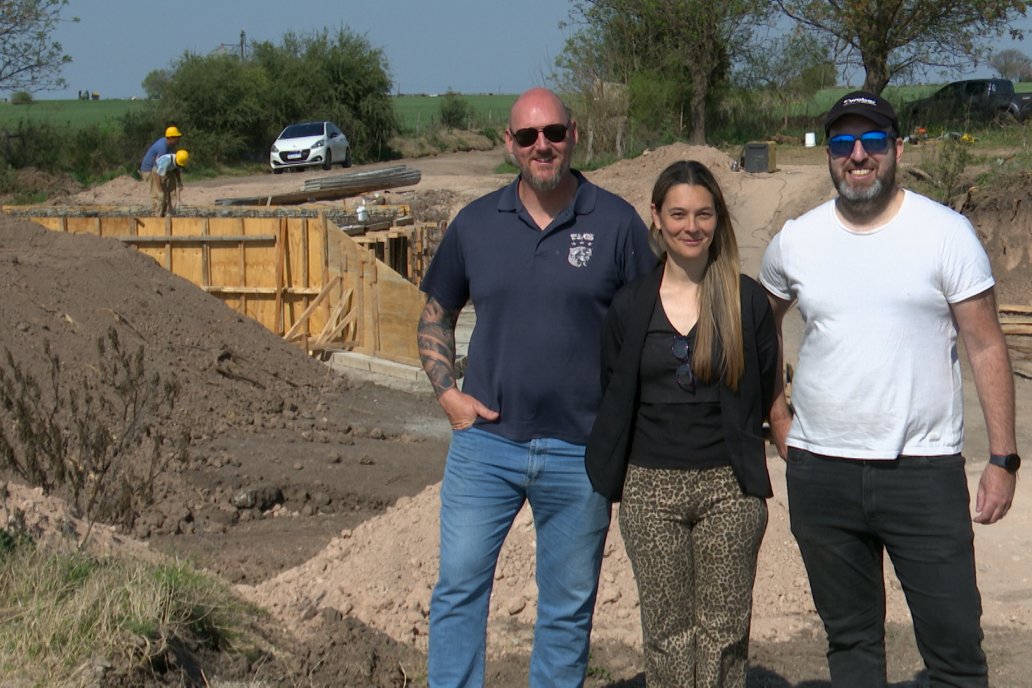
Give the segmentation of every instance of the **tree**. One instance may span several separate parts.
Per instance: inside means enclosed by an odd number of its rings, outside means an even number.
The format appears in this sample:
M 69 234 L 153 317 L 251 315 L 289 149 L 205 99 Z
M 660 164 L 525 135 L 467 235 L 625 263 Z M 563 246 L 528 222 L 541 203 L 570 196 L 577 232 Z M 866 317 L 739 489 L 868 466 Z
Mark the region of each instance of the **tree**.
M 454 129 L 465 129 L 470 128 L 470 124 L 474 114 L 474 109 L 471 103 L 456 92 L 449 90 L 441 99 L 439 106 L 439 113 L 442 126 Z
M 59 76 L 60 69 L 73 59 L 64 53 L 61 44 L 51 40 L 50 36 L 60 18 L 60 12 L 68 4 L 68 0 L 0 0 L 0 89 L 34 91 L 63 87 L 66 83 Z
M 750 51 L 743 61 L 743 66 L 737 77 L 737 82 L 749 88 L 761 90 L 763 97 L 777 102 L 783 111 L 783 126 L 787 126 L 789 115 L 789 103 L 814 95 L 817 91 L 835 84 L 837 71 L 826 45 L 822 43 L 811 33 L 798 26 L 793 31 L 764 43 L 763 49 Z
M 1022 80 L 1032 73 L 1032 59 L 1017 49 L 1006 49 L 993 54 L 989 61 L 990 66 L 998 73 L 1000 77 L 1016 81 Z
M 566 60 L 560 63 L 563 68 L 607 72 L 594 77 L 602 81 L 629 83 L 634 74 L 643 70 L 668 77 L 685 79 L 690 87 L 687 95 L 691 124 L 690 142 L 705 144 L 707 105 L 711 87 L 726 76 L 734 50 L 749 42 L 756 26 L 765 19 L 770 4 L 759 0 L 724 0 L 714 3 L 704 0 L 584 0 L 575 4 L 570 17 L 583 28 L 568 41 L 564 52 Z M 584 58 L 593 60 L 585 66 Z
M 381 49 L 372 47 L 368 40 L 342 26 L 334 35 L 325 30 L 304 36 L 288 33 L 279 46 L 266 42 L 254 43 L 253 48 L 254 61 L 265 71 L 272 88 L 267 97 L 282 126 L 290 121 L 322 117 L 333 120 L 344 130 L 358 159 L 379 158 L 385 153 L 388 140 L 398 129 L 391 98 L 393 86 L 386 57 Z
M 162 120 L 177 123 L 188 136 L 190 147 L 204 159 L 220 162 L 232 161 L 267 150 L 272 139 L 268 133 L 275 127 L 267 106 L 267 95 L 274 90 L 262 68 L 231 55 L 221 54 L 198 56 L 187 53 L 179 60 L 164 87 L 158 107 Z
M 1032 8 L 1031 0 L 863 0 L 774 0 L 786 15 L 810 29 L 824 35 L 841 64 L 862 66 L 865 70 L 864 90 L 880 94 L 892 78 L 934 68 L 954 70 L 985 58 L 989 41 L 1008 33 L 1014 38 L 1021 38 L 1024 32 L 1011 26 L 1012 22 Z

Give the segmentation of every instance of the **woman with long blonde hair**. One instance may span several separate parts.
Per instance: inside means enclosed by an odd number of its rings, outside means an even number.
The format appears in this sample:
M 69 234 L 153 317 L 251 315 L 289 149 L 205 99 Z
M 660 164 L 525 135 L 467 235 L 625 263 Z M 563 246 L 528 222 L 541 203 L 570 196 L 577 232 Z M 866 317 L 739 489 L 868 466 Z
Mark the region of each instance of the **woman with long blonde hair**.
M 680 161 L 661 172 L 654 186 L 651 206 L 653 247 L 662 260 L 653 272 L 624 287 L 613 300 L 603 334 L 603 401 L 586 453 L 586 467 L 595 490 L 614 501 L 623 500 L 618 519 L 639 590 L 647 676 L 650 688 L 690 686 L 740 688 L 745 686 L 753 586 L 757 556 L 767 520 L 765 499 L 772 494 L 766 463 L 762 424 L 770 409 L 777 370 L 777 336 L 765 291 L 754 280 L 740 274 L 737 244 L 728 207 L 712 171 L 698 161 Z

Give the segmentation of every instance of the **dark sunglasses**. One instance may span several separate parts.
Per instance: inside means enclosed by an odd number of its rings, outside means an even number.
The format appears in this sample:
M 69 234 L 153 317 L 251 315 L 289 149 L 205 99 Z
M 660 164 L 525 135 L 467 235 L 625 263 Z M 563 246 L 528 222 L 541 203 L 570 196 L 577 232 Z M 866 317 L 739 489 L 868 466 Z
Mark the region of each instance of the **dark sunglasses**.
M 519 146 L 524 147 L 528 147 L 534 145 L 537 141 L 539 132 L 544 134 L 545 138 L 552 143 L 559 143 L 565 140 L 567 135 L 568 129 L 567 125 L 561 124 L 553 124 L 540 128 L 535 128 L 531 127 L 519 129 L 513 132 L 510 128 L 510 134 Z
M 671 350 L 673 355 L 680 363 L 675 371 L 675 380 L 680 388 L 685 391 L 691 393 L 695 393 L 695 379 L 692 372 L 690 364 L 691 351 L 687 337 L 680 335 L 674 335 Z
M 832 157 L 847 157 L 851 155 L 856 141 L 860 141 L 865 151 L 870 155 L 877 155 L 886 153 L 889 149 L 890 143 L 895 138 L 883 131 L 869 131 L 858 137 L 850 134 L 843 134 L 832 137 L 828 140 L 828 147 Z

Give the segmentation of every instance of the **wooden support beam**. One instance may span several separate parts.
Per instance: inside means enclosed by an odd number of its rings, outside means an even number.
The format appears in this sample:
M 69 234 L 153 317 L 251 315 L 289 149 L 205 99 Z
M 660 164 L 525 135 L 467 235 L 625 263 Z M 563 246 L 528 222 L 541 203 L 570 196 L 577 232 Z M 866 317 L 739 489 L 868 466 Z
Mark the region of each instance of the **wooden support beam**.
M 206 287 L 211 285 L 210 257 L 210 244 L 205 241 L 201 248 L 202 267 L 201 270 L 202 287 Z M 210 218 L 205 216 L 202 227 L 202 236 L 207 240 L 210 236 Z
M 278 291 L 284 295 L 309 297 L 310 296 L 317 296 L 321 291 L 317 288 L 297 288 L 285 287 L 278 290 L 274 287 L 223 286 L 209 286 L 201 287 L 205 292 L 213 294 L 244 295 L 275 295 Z
M 337 327 L 338 323 L 342 320 L 342 316 L 352 300 L 354 290 L 349 288 L 343 291 L 340 298 L 331 311 L 331 317 L 328 319 L 319 335 L 316 339 L 316 344 L 324 344 L 333 338 L 333 333 L 343 329 L 343 326 Z M 347 314 L 348 317 L 352 316 L 355 309 L 351 308 Z
M 207 236 L 203 235 L 185 236 L 174 236 L 162 235 L 160 236 L 132 236 L 116 237 L 122 242 L 128 244 L 173 244 L 196 243 L 206 244 L 227 243 L 272 243 L 276 241 L 276 235 L 230 236 Z
M 164 245 L 165 243 L 166 268 L 169 272 L 173 272 L 172 259 L 172 217 L 168 215 L 164 218 L 165 240 Z
M 327 284 L 318 294 L 283 337 L 289 340 L 293 338 L 307 322 L 311 316 L 326 299 L 336 286 L 342 283 L 340 277 L 337 277 L 327 282 Z
M 284 315 L 283 308 L 284 264 L 286 258 L 287 228 L 287 218 L 280 218 L 279 229 L 276 241 L 274 275 L 275 297 L 275 333 L 282 336 L 284 332 Z
M 246 257 L 246 242 L 238 242 L 239 254 L 239 272 L 242 284 L 247 286 Z M 240 300 L 240 312 L 247 315 L 247 297 L 246 293 L 241 293 Z M 239 217 L 240 232 L 240 236 L 245 236 L 247 231 L 247 225 L 245 219 Z

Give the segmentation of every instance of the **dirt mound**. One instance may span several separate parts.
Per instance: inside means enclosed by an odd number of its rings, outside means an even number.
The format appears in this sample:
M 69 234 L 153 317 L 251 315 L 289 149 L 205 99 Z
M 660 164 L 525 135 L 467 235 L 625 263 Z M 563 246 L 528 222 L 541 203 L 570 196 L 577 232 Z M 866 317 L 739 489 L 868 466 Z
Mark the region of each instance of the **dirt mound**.
M 82 190 L 83 186 L 70 175 L 66 173 L 56 172 L 48 172 L 32 167 L 9 169 L 3 173 L 5 177 L 3 185 L 8 191 L 0 195 L 0 203 L 21 202 L 36 196 L 48 198 L 48 203 L 53 204 L 66 202 L 70 196 Z
M 1024 172 L 1017 183 L 1002 188 L 976 189 L 961 210 L 976 227 L 991 258 L 994 275 L 998 282 L 997 295 L 999 302 L 1023 305 L 1032 305 L 1032 228 L 1032 173 Z
M 437 575 L 439 485 L 433 485 L 411 499 L 402 499 L 383 515 L 338 535 L 322 552 L 305 563 L 259 585 L 239 587 L 244 596 L 269 609 L 289 627 L 302 630 L 313 609 L 329 608 L 356 617 L 398 641 L 426 651 L 430 594 Z M 816 618 L 796 548 L 787 529 L 787 519 L 783 505 L 774 502 L 757 583 L 753 637 L 778 641 L 815 628 Z M 505 654 L 531 638 L 538 593 L 534 581 L 535 544 L 533 518 L 526 506 L 518 516 L 503 547 L 497 568 L 490 606 L 489 649 L 495 655 Z M 632 572 L 617 524 L 617 506 L 605 550 L 592 639 L 640 647 L 639 603 Z
M 78 205 L 85 204 L 100 204 L 111 203 L 113 199 L 132 199 L 140 208 L 149 207 L 149 199 L 148 182 L 138 180 L 129 175 L 122 175 L 107 182 L 82 191 L 68 199 L 69 203 Z
M 0 348 L 7 348 L 28 374 L 45 381 L 48 369 L 41 345 L 46 341 L 71 373 L 88 375 L 95 371 L 97 341 L 112 327 L 125 348 L 132 351 L 142 347 L 146 369 L 179 382 L 181 392 L 175 418 L 196 438 L 234 426 L 254 424 L 264 413 L 280 413 L 285 406 L 309 399 L 334 378 L 325 368 L 250 319 L 229 311 L 221 302 L 190 283 L 167 272 L 151 259 L 115 240 L 49 231 L 31 222 L 0 215 L 0 282 L 5 285 L 5 297 L 0 302 L 0 321 L 10 324 L 0 336 Z

